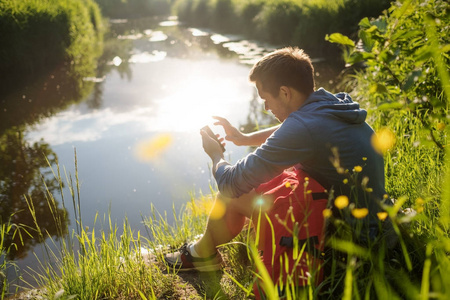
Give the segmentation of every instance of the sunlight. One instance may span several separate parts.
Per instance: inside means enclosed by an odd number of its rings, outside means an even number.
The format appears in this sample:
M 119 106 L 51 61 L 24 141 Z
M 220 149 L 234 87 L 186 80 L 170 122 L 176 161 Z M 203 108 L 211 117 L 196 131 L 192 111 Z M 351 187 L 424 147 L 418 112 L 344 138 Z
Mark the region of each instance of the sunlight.
M 229 116 L 231 113 L 230 99 L 237 98 L 233 91 L 230 91 L 231 82 L 221 79 L 208 78 L 204 76 L 192 76 L 178 86 L 176 91 L 167 97 L 156 101 L 156 112 L 154 122 L 159 127 L 169 131 L 182 132 L 195 131 L 206 125 L 210 125 L 213 121 L 212 116 L 219 115 Z

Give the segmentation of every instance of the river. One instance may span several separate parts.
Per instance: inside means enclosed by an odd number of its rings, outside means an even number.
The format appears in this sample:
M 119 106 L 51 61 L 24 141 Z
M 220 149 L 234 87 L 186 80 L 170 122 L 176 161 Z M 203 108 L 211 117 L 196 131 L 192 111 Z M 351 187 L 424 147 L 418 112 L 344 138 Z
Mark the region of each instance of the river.
M 91 92 L 82 99 L 63 108 L 53 109 L 21 131 L 21 144 L 26 145 L 40 145 L 49 151 L 55 153 L 65 186 L 63 190 L 65 202 L 61 204 L 61 196 L 58 189 L 54 189 L 59 209 L 68 211 L 69 232 L 75 228 L 75 215 L 66 177 L 79 184 L 79 196 L 80 210 L 84 226 L 93 227 L 96 219 L 98 224 L 108 215 L 120 226 L 126 218 L 133 229 L 144 231 L 142 218 L 150 214 L 151 204 L 160 212 L 178 210 L 192 198 L 210 191 L 210 185 L 214 185 L 211 175 L 208 155 L 203 152 L 199 131 L 202 126 L 209 125 L 218 133 L 223 133 L 222 129 L 214 126 L 212 116 L 223 116 L 236 126 L 250 131 L 257 122 L 261 127 L 275 121 L 271 116 L 263 113 L 263 106 L 247 76 L 251 66 L 258 58 L 277 47 L 247 40 L 243 36 L 218 34 L 208 30 L 183 26 L 173 17 L 168 19 L 111 20 L 110 32 L 105 41 L 106 60 L 98 67 L 104 69 L 97 77 L 83 78 L 94 85 Z M 25 249 L 13 258 L 21 270 L 38 265 L 33 252 L 39 257 L 43 250 L 37 241 L 30 241 Z M 329 69 L 325 61 L 313 57 L 316 63 L 316 75 L 317 85 L 332 89 L 337 71 Z M 246 148 L 227 143 L 226 159 L 235 162 L 250 150 Z M 16 179 L 17 169 L 0 166 L 5 177 Z M 54 175 L 40 164 L 37 169 L 51 181 Z M 23 284 L 11 269 L 8 273 L 14 284 Z M 26 89 L 17 95 L 22 95 L 24 105 L 31 103 Z M 43 213 L 36 217 L 51 220 L 50 216 Z M 23 195 L 14 195 L 14 199 L 23 199 Z M 37 182 L 41 176 L 35 174 Z M 77 173 L 75 169 L 75 158 L 77 163 Z M 27 274 L 21 274 L 26 281 Z

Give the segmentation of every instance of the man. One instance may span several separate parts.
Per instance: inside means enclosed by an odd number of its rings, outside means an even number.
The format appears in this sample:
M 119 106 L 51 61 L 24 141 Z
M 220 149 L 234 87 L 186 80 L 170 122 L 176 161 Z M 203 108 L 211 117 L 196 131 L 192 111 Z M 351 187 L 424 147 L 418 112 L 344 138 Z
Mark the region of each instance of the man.
M 374 132 L 365 121 L 367 113 L 344 92 L 334 95 L 321 88 L 314 92 L 314 71 L 309 56 L 300 49 L 288 47 L 273 52 L 267 55 L 254 65 L 249 76 L 251 82 L 255 83 L 259 96 L 264 101 L 265 109 L 272 112 L 281 124 L 274 127 L 249 134 L 243 134 L 229 123 L 226 119 L 218 117 L 215 124 L 223 126 L 226 134 L 225 139 L 238 145 L 257 146 L 257 149 L 233 165 L 225 161 L 220 145 L 201 130 L 204 151 L 212 158 L 212 169 L 219 191 L 216 202 L 226 203 L 226 214 L 220 219 L 209 218 L 203 237 L 199 241 L 183 247 L 180 252 L 168 254 L 165 258 L 168 265 L 183 269 L 192 269 L 207 271 L 219 268 L 222 262 L 221 256 L 215 248 L 219 245 L 229 242 L 242 230 L 246 218 L 255 217 L 255 209 L 260 203 L 260 195 L 265 193 L 274 184 L 267 184 L 275 181 L 285 184 L 285 170 L 292 168 L 301 171 L 303 175 L 297 172 L 293 176 L 310 177 L 324 187 L 331 201 L 338 195 L 346 195 L 357 208 L 368 208 L 369 214 L 363 222 L 368 238 L 375 236 L 378 225 L 376 213 L 381 211 L 380 204 L 385 194 L 383 157 L 371 146 L 371 139 Z M 350 216 L 347 221 L 354 222 L 358 221 Z M 305 182 L 305 178 L 297 178 L 299 182 Z M 270 212 L 271 202 L 268 206 Z

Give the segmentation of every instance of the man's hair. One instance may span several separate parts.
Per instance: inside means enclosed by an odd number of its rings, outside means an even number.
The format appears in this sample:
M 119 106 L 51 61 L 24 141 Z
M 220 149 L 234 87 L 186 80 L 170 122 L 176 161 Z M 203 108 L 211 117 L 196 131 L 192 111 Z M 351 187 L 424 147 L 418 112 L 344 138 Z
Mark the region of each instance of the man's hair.
M 254 65 L 250 72 L 249 77 L 251 82 L 259 81 L 264 90 L 274 96 L 278 96 L 280 86 L 287 86 L 293 88 L 307 96 L 314 92 L 315 85 L 314 80 L 314 70 L 310 58 L 303 50 L 296 47 L 287 47 L 275 51 L 266 55 Z

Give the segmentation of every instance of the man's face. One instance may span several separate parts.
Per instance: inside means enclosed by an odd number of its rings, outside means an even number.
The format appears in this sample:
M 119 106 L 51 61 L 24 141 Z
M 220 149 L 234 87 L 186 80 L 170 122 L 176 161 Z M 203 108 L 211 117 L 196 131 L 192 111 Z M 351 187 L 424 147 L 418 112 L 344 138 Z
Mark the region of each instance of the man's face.
M 259 96 L 264 102 L 265 110 L 271 111 L 278 120 L 282 122 L 287 118 L 290 113 L 287 106 L 286 107 L 286 102 L 280 90 L 278 95 L 275 97 L 270 93 L 264 90 L 261 83 L 257 81 L 256 86 Z

